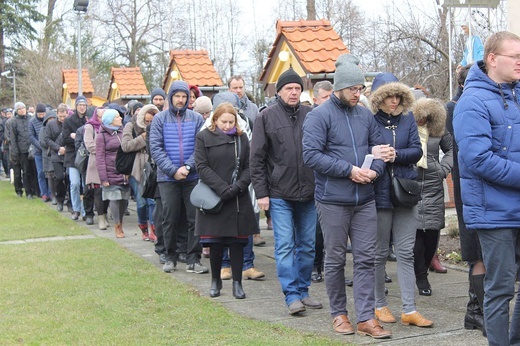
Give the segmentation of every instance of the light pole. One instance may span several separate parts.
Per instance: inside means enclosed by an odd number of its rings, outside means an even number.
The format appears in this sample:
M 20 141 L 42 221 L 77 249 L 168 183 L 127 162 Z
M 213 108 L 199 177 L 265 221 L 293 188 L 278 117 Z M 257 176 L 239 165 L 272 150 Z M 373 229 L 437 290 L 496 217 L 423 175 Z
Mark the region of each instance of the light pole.
M 14 105 L 16 102 L 16 76 L 14 68 L 13 70 L 8 70 L 0 73 L 0 76 L 8 78 L 13 80 L 13 91 Z M 13 75 L 12 77 L 8 77 L 8 76 L 12 71 Z
M 89 0 L 74 0 L 73 9 L 77 13 L 78 17 L 77 41 L 78 49 L 78 96 L 83 96 L 82 87 L 82 75 L 81 52 L 81 14 L 85 14 L 87 11 Z

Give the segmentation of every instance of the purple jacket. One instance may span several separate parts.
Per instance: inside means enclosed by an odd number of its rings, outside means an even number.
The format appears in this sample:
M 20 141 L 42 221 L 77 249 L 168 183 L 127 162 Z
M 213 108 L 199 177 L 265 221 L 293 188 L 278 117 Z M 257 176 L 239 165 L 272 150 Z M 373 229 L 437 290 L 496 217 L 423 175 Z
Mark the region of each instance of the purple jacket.
M 126 176 L 117 172 L 115 165 L 117 151 L 121 145 L 122 133 L 122 127 L 115 131 L 109 129 L 102 125 L 96 138 L 96 163 L 101 183 L 107 182 L 111 185 L 128 185 L 128 180 Z

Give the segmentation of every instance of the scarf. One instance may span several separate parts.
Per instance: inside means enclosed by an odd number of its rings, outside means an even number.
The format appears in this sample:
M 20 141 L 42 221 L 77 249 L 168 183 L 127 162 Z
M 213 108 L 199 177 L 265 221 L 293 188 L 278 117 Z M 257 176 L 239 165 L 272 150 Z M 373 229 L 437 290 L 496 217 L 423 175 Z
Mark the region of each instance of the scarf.
M 417 163 L 417 166 L 426 169 L 428 168 L 427 159 L 427 145 L 429 137 L 429 132 L 427 127 L 423 125 L 424 126 L 418 126 L 418 130 L 422 148 L 423 154 L 421 158 Z

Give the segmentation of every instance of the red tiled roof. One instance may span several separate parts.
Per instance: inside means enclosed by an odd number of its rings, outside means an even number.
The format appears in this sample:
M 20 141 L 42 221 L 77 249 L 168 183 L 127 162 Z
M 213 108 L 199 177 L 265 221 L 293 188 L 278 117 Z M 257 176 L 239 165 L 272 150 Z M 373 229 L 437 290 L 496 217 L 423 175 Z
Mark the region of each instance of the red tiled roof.
M 128 95 L 148 95 L 149 93 L 145 83 L 139 67 L 130 68 L 126 67 L 118 68 L 112 67 L 111 72 L 111 83 L 116 81 L 118 88 L 119 93 L 121 96 Z
M 295 55 L 298 61 L 306 72 L 311 74 L 322 73 L 331 73 L 335 71 L 335 62 L 338 56 L 350 52 L 342 40 L 332 27 L 329 21 L 324 20 L 307 21 L 303 20 L 295 21 L 284 21 L 278 20 L 276 26 L 277 32 L 277 36 L 269 55 L 268 60 L 262 73 L 261 79 L 263 79 L 266 69 L 270 63 L 278 58 L 273 56 L 277 50 L 276 49 L 281 40 L 285 40 Z
M 170 50 L 170 67 L 168 72 L 170 72 L 174 63 L 181 74 L 182 79 L 190 85 L 205 86 L 222 86 L 223 83 L 214 66 L 210 59 L 207 50 Z
M 79 75 L 78 73 L 78 69 L 62 69 L 62 75 L 63 83 L 66 83 L 69 95 L 70 94 L 79 92 L 79 86 L 78 79 Z M 88 69 L 82 69 L 82 93 L 93 93 L 94 89 L 88 73 Z

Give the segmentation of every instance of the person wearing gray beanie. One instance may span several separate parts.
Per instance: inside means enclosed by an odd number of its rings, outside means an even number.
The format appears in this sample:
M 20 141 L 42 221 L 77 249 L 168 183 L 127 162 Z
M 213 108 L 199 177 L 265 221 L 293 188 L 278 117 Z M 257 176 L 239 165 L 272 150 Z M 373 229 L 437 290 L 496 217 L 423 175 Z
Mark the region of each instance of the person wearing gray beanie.
M 16 102 L 14 105 L 14 112 L 15 116 L 17 114 L 19 109 L 26 108 L 26 105 L 22 102 Z
M 334 76 L 334 91 L 338 91 L 353 86 L 360 85 L 364 87 L 365 81 L 364 74 L 359 66 L 359 59 L 355 56 L 351 54 L 344 54 L 339 56 L 335 64 L 336 70 Z
M 163 110 L 165 101 L 167 96 L 163 89 L 158 87 L 152 89 L 150 96 L 150 100 L 152 104 L 153 104 L 161 111 Z
M 334 90 L 329 99 L 313 109 L 307 116 L 303 125 L 302 155 L 305 165 L 313 170 L 315 186 L 314 198 L 324 239 L 325 261 L 326 265 L 324 271 L 326 291 L 328 295 L 333 329 L 336 333 L 346 335 L 357 333 L 370 336 L 376 339 L 390 338 L 392 333 L 381 326 L 375 317 L 375 262 L 378 225 L 373 182 L 385 174 L 385 165 L 382 159 L 372 157 L 372 149 L 385 143 L 377 127 L 376 120 L 369 109 L 358 104 L 365 82 L 363 73 L 358 65 L 359 61 L 354 55 L 344 54 L 337 59 L 334 81 Z M 348 238 L 352 239 L 351 245 L 355 264 L 353 277 L 354 293 L 354 304 L 356 312 L 357 328 L 351 324 L 346 308 L 347 298 L 344 272 Z M 339 223 L 334 220 L 346 220 Z

